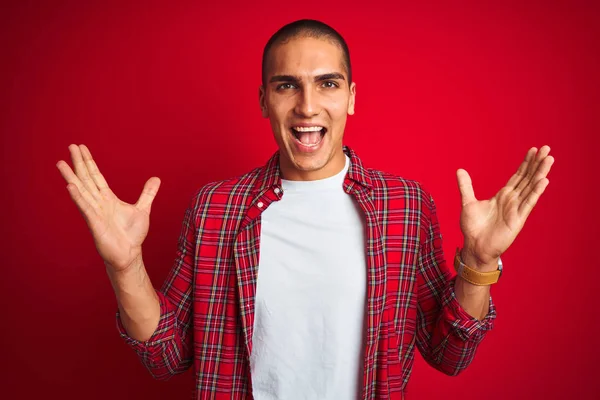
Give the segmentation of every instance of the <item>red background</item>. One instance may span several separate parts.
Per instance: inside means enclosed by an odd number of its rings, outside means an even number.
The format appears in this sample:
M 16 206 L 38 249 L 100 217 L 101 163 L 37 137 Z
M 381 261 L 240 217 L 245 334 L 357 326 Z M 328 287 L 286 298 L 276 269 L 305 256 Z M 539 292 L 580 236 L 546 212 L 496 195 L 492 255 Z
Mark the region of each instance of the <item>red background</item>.
M 318 18 L 338 29 L 349 42 L 357 87 L 356 115 L 349 118 L 346 140 L 370 166 L 421 181 L 436 199 L 448 260 L 461 239 L 458 223 L 460 204 L 454 173 L 459 166 L 470 171 L 478 198 L 493 196 L 515 170 L 529 147 L 549 144 L 556 159 L 549 186 L 516 242 L 504 255 L 506 274 L 492 292 L 499 312 L 496 327 L 484 340 L 471 367 L 454 379 L 430 369 L 418 355 L 408 389 L 412 399 L 530 399 L 595 398 L 600 392 L 598 330 L 598 249 L 597 140 L 600 103 L 599 4 L 569 1 L 469 3 L 396 2 L 353 5 L 348 0 L 339 2 L 194 3 L 54 2 L 4 2 L 0 14 L 0 125 L 2 137 L 2 257 L 2 366 L 0 391 L 5 399 L 27 399 L 55 395 L 65 399 L 139 399 L 189 398 L 193 378 L 190 372 L 165 382 L 154 381 L 118 336 L 114 325 L 115 299 L 93 242 L 54 165 L 60 159 L 67 160 L 69 143 L 87 143 L 113 190 L 125 201 L 135 202 L 147 178 L 159 175 L 163 183 L 153 207 L 150 232 L 144 247 L 145 262 L 155 286 L 160 286 L 172 263 L 183 213 L 193 191 L 207 182 L 227 178 L 263 164 L 276 148 L 267 120 L 261 118 L 257 100 L 262 49 L 271 34 L 283 24 L 299 18 Z

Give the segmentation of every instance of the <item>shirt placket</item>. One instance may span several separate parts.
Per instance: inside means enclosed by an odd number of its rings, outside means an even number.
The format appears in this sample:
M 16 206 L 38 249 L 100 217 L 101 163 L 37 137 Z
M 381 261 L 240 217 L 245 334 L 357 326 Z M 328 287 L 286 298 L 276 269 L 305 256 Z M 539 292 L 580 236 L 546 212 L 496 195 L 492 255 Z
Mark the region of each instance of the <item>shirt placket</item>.
M 363 389 L 363 394 L 362 398 L 366 400 L 374 398 L 377 368 L 376 357 L 380 327 L 385 301 L 385 284 L 386 280 L 385 255 L 381 228 L 377 219 L 375 206 L 370 196 L 368 190 L 356 184 L 347 178 L 344 185 L 345 192 L 354 196 L 364 214 L 367 228 L 365 248 L 367 263 L 367 327 L 365 349 Z
M 281 199 L 283 195 L 282 189 L 278 186 L 274 186 L 253 197 L 240 226 L 234 245 L 234 252 L 238 290 L 238 302 L 248 363 L 252 349 L 252 341 L 254 320 L 256 288 L 258 273 L 259 252 L 260 248 L 261 220 L 260 216 L 272 203 Z

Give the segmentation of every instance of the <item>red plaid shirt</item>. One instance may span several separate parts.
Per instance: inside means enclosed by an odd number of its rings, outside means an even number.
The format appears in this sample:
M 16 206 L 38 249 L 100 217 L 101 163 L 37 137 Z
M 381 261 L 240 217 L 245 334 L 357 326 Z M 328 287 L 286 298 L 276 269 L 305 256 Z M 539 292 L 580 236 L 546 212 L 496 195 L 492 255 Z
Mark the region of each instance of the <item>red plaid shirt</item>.
M 249 359 L 252 348 L 255 297 L 260 248 L 261 214 L 269 205 L 282 198 L 279 156 L 277 152 L 266 165 L 237 178 L 206 185 L 195 194 L 184 218 L 175 264 L 159 293 L 161 316 L 157 330 L 149 340 L 141 342 L 128 337 L 117 312 L 117 326 L 121 335 L 155 378 L 166 379 L 193 366 L 195 375 L 194 399 L 252 399 Z M 490 298 L 490 312 L 483 321 L 477 321 L 464 311 L 455 298 L 451 273 L 444 259 L 440 232 L 433 198 L 416 182 L 364 167 L 351 148 L 343 147 L 351 162 L 343 186 L 346 193 L 354 197 L 364 213 L 366 223 L 367 289 L 367 328 L 365 346 L 363 399 L 401 399 L 413 365 L 415 345 L 429 364 L 446 374 L 455 375 L 468 366 L 474 356 L 478 344 L 493 325 L 495 310 Z

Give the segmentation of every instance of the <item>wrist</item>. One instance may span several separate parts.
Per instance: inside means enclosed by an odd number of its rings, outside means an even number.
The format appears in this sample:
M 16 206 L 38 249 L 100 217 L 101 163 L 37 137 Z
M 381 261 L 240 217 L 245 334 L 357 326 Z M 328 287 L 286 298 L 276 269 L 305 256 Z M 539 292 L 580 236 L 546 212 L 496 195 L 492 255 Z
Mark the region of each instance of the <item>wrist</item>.
M 129 276 L 138 274 L 143 267 L 144 266 L 141 251 L 133 260 L 124 266 L 116 266 L 104 260 L 106 271 L 110 278 L 125 278 Z
M 485 272 L 489 272 L 494 271 L 498 269 L 498 262 L 499 258 L 482 257 L 465 245 L 462 249 L 460 255 L 463 262 L 470 267 L 478 271 Z

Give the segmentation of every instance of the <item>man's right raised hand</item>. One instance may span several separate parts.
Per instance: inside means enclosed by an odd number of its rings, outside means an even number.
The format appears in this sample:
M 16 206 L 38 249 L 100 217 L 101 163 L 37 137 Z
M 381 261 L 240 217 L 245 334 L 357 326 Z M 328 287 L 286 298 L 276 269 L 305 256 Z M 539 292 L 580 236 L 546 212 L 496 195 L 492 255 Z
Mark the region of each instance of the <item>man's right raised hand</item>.
M 72 144 L 69 148 L 75 172 L 75 174 L 66 161 L 60 160 L 56 165 L 67 184 L 67 188 L 72 199 L 75 203 L 83 216 L 92 234 L 97 250 L 109 268 L 117 272 L 125 271 L 138 260 L 141 259 L 142 245 L 148 233 L 151 206 L 160 186 L 160 179 L 156 177 L 150 178 L 145 184 L 142 192 L 138 200 L 134 205 L 123 202 L 112 192 L 103 176 L 100 172 L 88 148 L 84 145 L 79 146 Z

